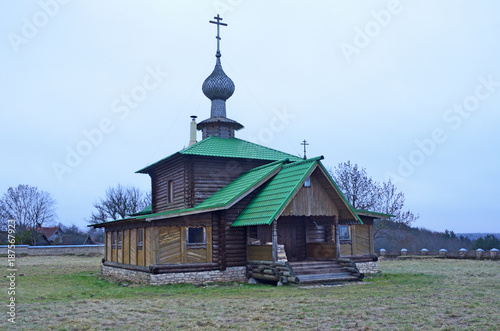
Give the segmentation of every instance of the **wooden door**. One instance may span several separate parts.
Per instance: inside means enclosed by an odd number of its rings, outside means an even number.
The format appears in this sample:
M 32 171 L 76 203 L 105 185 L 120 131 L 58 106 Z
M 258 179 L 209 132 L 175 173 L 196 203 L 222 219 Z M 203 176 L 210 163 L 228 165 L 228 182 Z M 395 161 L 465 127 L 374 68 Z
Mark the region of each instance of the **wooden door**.
M 297 252 L 296 245 L 297 243 L 296 230 L 292 223 L 288 221 L 282 220 L 283 221 L 278 220 L 278 244 L 284 245 L 287 257 L 289 261 L 297 261 Z
M 283 217 L 278 220 L 278 244 L 283 244 L 285 248 L 286 253 L 288 261 L 298 261 L 306 259 L 307 255 L 306 248 L 306 237 L 305 224 L 302 218 L 288 217 Z

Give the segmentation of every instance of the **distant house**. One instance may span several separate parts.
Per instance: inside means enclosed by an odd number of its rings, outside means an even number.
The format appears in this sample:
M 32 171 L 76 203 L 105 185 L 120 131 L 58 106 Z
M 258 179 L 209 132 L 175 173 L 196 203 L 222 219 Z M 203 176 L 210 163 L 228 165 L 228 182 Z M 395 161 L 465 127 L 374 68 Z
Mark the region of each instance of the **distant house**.
M 38 234 L 36 244 L 41 246 L 45 245 L 58 244 L 62 241 L 63 232 L 58 225 L 55 227 L 38 227 L 34 229 L 28 228 L 28 230 L 34 231 Z

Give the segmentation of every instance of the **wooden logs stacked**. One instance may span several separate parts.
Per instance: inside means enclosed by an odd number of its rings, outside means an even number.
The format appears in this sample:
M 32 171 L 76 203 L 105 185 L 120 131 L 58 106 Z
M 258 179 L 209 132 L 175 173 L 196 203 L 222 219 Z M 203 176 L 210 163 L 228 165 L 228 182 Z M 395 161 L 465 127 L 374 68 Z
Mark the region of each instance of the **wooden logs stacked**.
M 249 272 L 249 276 L 257 280 L 271 281 L 285 284 L 288 283 L 296 283 L 297 280 L 290 266 L 287 262 L 275 262 L 277 263 L 266 261 L 253 261 L 247 265 Z

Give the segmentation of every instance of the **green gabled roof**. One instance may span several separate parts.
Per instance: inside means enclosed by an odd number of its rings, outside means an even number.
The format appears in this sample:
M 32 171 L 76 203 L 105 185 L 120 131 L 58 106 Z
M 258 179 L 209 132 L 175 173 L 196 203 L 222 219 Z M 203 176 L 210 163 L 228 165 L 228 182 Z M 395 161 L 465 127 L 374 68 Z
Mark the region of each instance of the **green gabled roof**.
M 275 161 L 287 159 L 294 161 L 302 160 L 301 158 L 293 155 L 276 150 L 240 139 L 236 138 L 221 138 L 212 136 L 198 142 L 195 144 L 169 156 L 136 172 L 139 173 L 146 173 L 149 168 L 177 154 L 188 155 L 235 158 L 253 159 Z
M 142 210 L 136 213 L 128 215 L 131 216 L 138 216 L 147 214 L 151 214 L 152 212 L 152 206 L 151 204 L 147 206 Z
M 367 216 L 377 218 L 386 218 L 395 217 L 395 215 L 371 211 L 360 209 L 355 209 L 356 213 L 359 215 Z
M 321 157 L 298 161 L 284 165 L 280 172 L 269 182 L 263 187 L 240 214 L 231 226 L 235 227 L 239 226 L 270 225 L 276 217 L 280 214 L 294 194 L 305 180 L 309 176 L 316 166 L 318 160 L 323 159 Z
M 252 169 L 240 175 L 240 176 L 230 183 L 196 206 L 194 207 L 197 209 L 208 209 L 220 207 L 228 207 L 245 196 L 247 192 L 266 181 L 280 170 L 287 159 L 282 161 L 278 161 Z
M 243 173 L 233 181 L 196 206 L 191 208 L 172 210 L 151 214 L 151 206 L 146 207 L 143 211 L 132 215 L 128 218 L 111 222 L 117 222 L 129 220 L 138 220 L 169 216 L 174 217 L 191 214 L 196 214 L 228 208 L 268 180 L 277 173 L 279 172 L 285 162 L 288 162 L 288 159 L 280 161 L 276 161 L 250 170 Z M 109 222 L 103 223 L 103 225 L 111 223 Z

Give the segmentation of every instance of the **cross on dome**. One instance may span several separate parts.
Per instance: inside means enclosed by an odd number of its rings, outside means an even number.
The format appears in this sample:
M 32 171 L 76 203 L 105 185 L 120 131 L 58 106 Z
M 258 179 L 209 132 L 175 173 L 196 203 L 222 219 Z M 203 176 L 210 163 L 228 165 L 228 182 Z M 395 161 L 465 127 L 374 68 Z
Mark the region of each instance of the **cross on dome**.
M 217 50 L 216 57 L 220 57 L 221 56 L 220 49 L 220 45 L 219 43 L 221 39 L 220 36 L 220 26 L 228 26 L 226 25 L 228 24 L 220 22 L 223 20 L 218 13 L 216 17 L 213 18 L 217 20 L 218 21 L 209 21 L 209 23 L 216 24 L 217 26 L 217 37 L 216 35 L 217 43 Z

